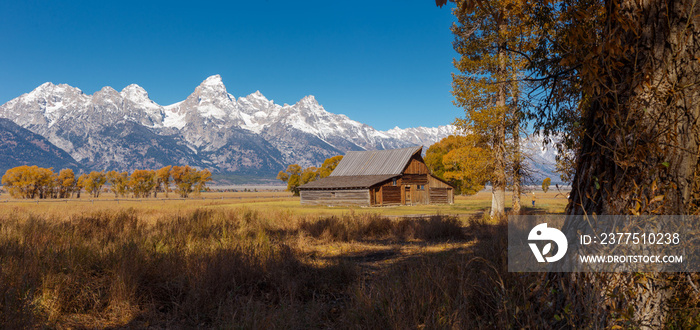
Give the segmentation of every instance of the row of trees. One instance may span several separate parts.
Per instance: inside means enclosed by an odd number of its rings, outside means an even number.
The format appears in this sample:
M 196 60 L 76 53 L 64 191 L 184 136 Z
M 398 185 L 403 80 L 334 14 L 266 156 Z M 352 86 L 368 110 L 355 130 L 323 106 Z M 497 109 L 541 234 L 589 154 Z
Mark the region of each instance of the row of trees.
M 116 197 L 125 197 L 130 194 L 136 198 L 157 197 L 158 192 L 164 192 L 167 198 L 169 192 L 174 191 L 181 197 L 186 198 L 193 192 L 197 193 L 205 189 L 207 182 L 211 181 L 211 173 L 208 169 L 198 170 L 189 166 L 167 166 L 157 170 L 136 170 L 131 173 L 112 171 L 94 171 L 76 176 L 72 169 L 63 169 L 57 174 L 50 168 L 41 168 L 37 166 L 28 166 L 24 165 L 7 170 L 1 181 L 12 197 L 29 199 L 38 198 L 71 198 L 75 195 L 79 199 L 83 190 L 92 197 L 98 198 L 106 184 Z M 174 183 L 174 190 L 171 190 L 171 182 Z
M 329 176 L 344 156 L 339 155 L 326 159 L 320 167 L 313 167 L 303 168 L 297 164 L 290 164 L 285 171 L 280 171 L 277 176 L 277 179 L 281 180 L 287 184 L 287 191 L 292 192 L 294 196 L 298 196 L 299 192 L 298 187 L 304 184 Z

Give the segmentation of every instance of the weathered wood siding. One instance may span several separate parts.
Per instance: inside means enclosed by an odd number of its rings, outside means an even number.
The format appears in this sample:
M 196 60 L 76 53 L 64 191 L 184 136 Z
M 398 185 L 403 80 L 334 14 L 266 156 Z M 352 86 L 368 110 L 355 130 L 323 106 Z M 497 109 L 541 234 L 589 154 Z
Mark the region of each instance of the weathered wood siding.
M 403 172 L 404 176 L 408 174 L 414 174 L 425 175 L 429 173 L 429 170 L 427 166 L 423 161 L 422 158 L 418 158 L 421 156 L 414 156 L 410 161 L 406 168 Z
M 429 204 L 454 204 L 454 188 L 448 184 L 436 178 L 431 175 L 428 176 L 429 186 Z
M 449 189 L 447 188 L 430 188 L 430 199 L 431 203 L 436 204 L 450 204 L 449 193 Z
M 386 185 L 381 188 L 382 194 L 382 199 L 383 205 L 397 204 L 401 204 L 402 199 L 401 194 L 401 186 L 396 186 Z
M 428 176 L 429 186 L 432 188 L 448 188 L 453 189 L 451 186 L 434 177 L 431 175 Z
M 428 175 L 426 174 L 406 174 L 401 177 L 400 183 L 403 185 L 425 185 L 429 184 Z
M 356 205 L 369 206 L 371 203 L 369 189 L 356 189 L 354 190 L 301 190 L 300 195 L 301 205 Z

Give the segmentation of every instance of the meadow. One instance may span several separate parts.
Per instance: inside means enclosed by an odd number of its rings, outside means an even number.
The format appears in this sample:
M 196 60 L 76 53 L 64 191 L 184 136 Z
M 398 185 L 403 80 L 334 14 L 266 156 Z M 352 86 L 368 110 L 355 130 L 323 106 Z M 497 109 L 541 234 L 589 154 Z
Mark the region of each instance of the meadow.
M 253 193 L 206 193 L 190 199 L 119 199 L 106 194 L 95 200 L 39 201 L 7 199 L 6 195 L 0 196 L 0 324 L 8 328 L 390 328 L 507 328 L 555 322 L 565 316 L 537 309 L 548 296 L 539 292 L 543 274 L 507 273 L 505 221 L 493 221 L 483 214 L 490 205 L 489 193 L 457 197 L 454 205 L 384 207 L 379 208 L 303 206 L 286 192 L 257 192 Z M 526 213 L 562 213 L 567 196 L 551 192 L 537 194 L 537 208 L 525 207 Z

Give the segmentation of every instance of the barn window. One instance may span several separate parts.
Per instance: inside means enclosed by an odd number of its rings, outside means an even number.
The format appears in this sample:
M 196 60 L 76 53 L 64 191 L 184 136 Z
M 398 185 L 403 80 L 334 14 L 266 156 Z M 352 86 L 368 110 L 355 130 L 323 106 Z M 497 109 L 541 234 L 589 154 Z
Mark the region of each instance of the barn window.
M 417 186 L 418 190 L 424 190 L 424 185 L 419 185 Z
M 397 180 L 398 179 L 394 178 L 392 180 L 392 185 L 395 186 L 397 185 Z
M 331 192 L 331 198 L 335 198 L 336 196 L 336 192 Z

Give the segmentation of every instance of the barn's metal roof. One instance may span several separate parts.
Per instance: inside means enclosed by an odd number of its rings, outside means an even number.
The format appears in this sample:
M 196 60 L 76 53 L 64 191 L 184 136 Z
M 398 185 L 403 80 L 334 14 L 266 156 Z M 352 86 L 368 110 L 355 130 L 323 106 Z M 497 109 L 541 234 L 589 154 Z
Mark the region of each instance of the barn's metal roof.
M 309 189 L 339 189 L 362 188 L 368 188 L 380 183 L 387 181 L 398 175 L 369 175 L 367 176 L 331 176 L 314 181 L 308 183 L 299 187 L 300 190 Z
M 386 150 L 360 151 L 349 151 L 343 158 L 329 177 L 350 176 L 400 175 L 413 155 L 422 151 L 422 146 L 409 148 Z

